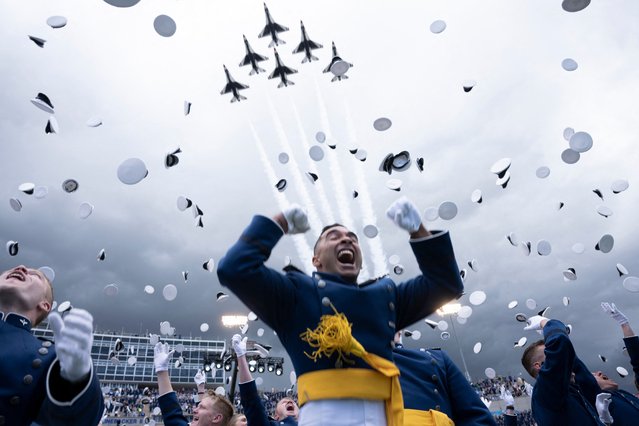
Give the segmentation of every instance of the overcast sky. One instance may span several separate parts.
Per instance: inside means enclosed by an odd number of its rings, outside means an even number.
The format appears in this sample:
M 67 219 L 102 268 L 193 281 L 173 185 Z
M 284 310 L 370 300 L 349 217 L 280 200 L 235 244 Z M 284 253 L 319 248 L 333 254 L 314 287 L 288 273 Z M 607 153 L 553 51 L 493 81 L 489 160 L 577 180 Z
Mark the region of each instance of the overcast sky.
M 220 325 L 220 315 L 249 313 L 234 296 L 217 303 L 218 277 L 200 266 L 211 257 L 217 263 L 256 213 L 272 215 L 293 201 L 309 208 L 313 228 L 305 237 L 283 237 L 268 265 L 280 269 L 288 258 L 310 272 L 309 252 L 322 224 L 342 221 L 360 234 L 366 262 L 362 279 L 390 272 L 399 282 L 418 273 L 405 234 L 383 216 L 388 204 L 404 194 L 423 212 L 451 200 L 460 210 L 454 219 L 426 221 L 428 228 L 450 230 L 460 268 L 467 269 L 465 306 L 472 291 L 483 290 L 488 297 L 464 324 L 453 322 L 472 377 L 480 380 L 488 366 L 505 376 L 521 374 L 521 350 L 512 344 L 524 335 L 532 342 L 539 335 L 523 331 L 514 314 L 531 315 L 548 305 L 550 315 L 573 325 L 572 339 L 585 364 L 612 374 L 618 365 L 630 369 L 618 325 L 600 310 L 600 301 L 614 301 L 639 329 L 639 294 L 626 291 L 615 266 L 620 262 L 633 277 L 639 275 L 636 215 L 638 174 L 637 70 L 639 66 L 639 4 L 631 0 L 595 1 L 580 13 L 566 13 L 558 0 L 303 2 L 273 0 L 267 3 L 275 21 L 290 28 L 277 50 L 285 64 L 300 71 L 289 77 L 296 85 L 277 89 L 277 80 L 266 79 L 275 66 L 268 38 L 256 38 L 266 22 L 261 1 L 143 0 L 131 8 L 116 8 L 103 1 L 0 1 L 0 75 L 2 99 L 0 106 L 0 242 L 19 241 L 18 255 L 0 254 L 2 270 L 21 264 L 52 267 L 56 271 L 55 298 L 92 311 L 97 329 L 158 333 L 160 321 L 170 321 L 178 334 L 228 340 L 236 331 Z M 421 322 L 411 328 L 422 332 L 420 340 L 405 339 L 408 347 L 444 347 L 461 367 L 458 345 Z M 591 134 L 593 145 L 575 165 L 562 162 L 561 153 L 570 146 L 563 133 L 567 127 Z M 132 157 L 145 162 L 149 175 L 135 186 L 118 181 L 118 165 Z M 266 74 L 249 76 L 249 67 L 237 67 L 244 55 L 243 33 L 257 52 L 267 56 Z M 313 40 L 325 46 L 313 52 L 321 60 L 301 65 L 302 55 L 290 53 L 300 40 L 300 19 Z M 331 40 L 344 60 L 355 64 L 344 81 L 330 82 L 332 75 L 321 73 L 331 60 Z M 408 170 L 390 175 L 377 170 L 384 156 L 408 150 L 414 163 Z M 225 83 L 224 63 L 236 80 L 249 85 L 245 101 L 230 104 L 231 95 L 219 95 Z M 51 99 L 60 131 L 56 134 L 44 133 L 49 115 L 28 102 L 41 91 Z M 278 339 L 261 321 L 249 323 L 248 337 L 274 346 L 273 355 L 284 354 Z M 505 189 L 498 185 L 490 167 L 501 158 L 511 158 L 511 179 Z M 178 25 L 173 37 L 161 37 L 153 27 L 155 17 L 168 14 Z M 196 227 L 192 211 L 178 211 L 176 199 L 185 195 L 203 210 L 203 228 Z M 291 364 L 287 357 L 284 377 L 264 374 L 264 386 L 287 387 Z M 40 200 L 17 190 L 26 181 L 49 189 Z M 504 237 L 511 232 L 533 247 L 528 257 Z M 614 247 L 608 254 L 594 249 L 604 233 L 614 236 Z M 164 154 L 180 147 L 177 166 L 165 169 Z M 169 283 L 179 288 L 175 301 L 164 301 L 161 290 Z M 67 26 L 53 30 L 46 19 L 57 15 L 67 17 Z M 374 120 L 388 117 L 393 125 L 383 133 L 372 128 Z M 82 220 L 77 212 L 84 201 L 95 206 L 92 215 Z M 553 249 L 547 257 L 536 254 L 538 241 L 547 240 Z M 629 182 L 628 190 L 614 195 L 610 185 L 619 179 Z M 79 190 L 66 194 L 60 185 L 67 179 L 76 179 Z M 397 254 L 405 272 L 396 277 L 389 259 Z M 365 238 L 362 227 L 373 224 L 380 230 L 376 239 Z M 325 158 L 313 162 L 308 149 L 319 144 Z M 435 20 L 445 20 L 446 29 L 437 35 L 429 29 Z M 402 180 L 400 193 L 387 188 L 389 178 Z M 565 282 L 562 271 L 574 267 L 578 279 Z M 561 68 L 566 57 L 579 64 L 573 72 Z M 10 198 L 18 198 L 24 206 L 19 213 L 10 208 Z M 120 292 L 106 297 L 103 288 L 115 282 Z M 348 150 L 366 150 L 366 161 L 360 162 Z M 274 188 L 279 178 L 289 181 L 284 193 Z M 471 202 L 471 193 L 482 190 L 483 203 Z M 29 35 L 47 40 L 42 49 L 28 39 Z M 535 171 L 548 166 L 551 175 L 541 180 Z M 477 83 L 468 94 L 461 88 L 467 79 Z M 606 218 L 596 211 L 601 204 L 614 213 Z M 103 121 L 99 128 L 86 126 L 93 116 Z M 322 145 L 314 139 L 319 130 L 328 136 Z M 320 177 L 314 185 L 304 176 L 307 171 Z M 615 377 L 624 387 L 631 390 L 632 380 Z M 414 165 L 417 157 L 424 157 L 423 173 Z M 191 114 L 184 116 L 184 100 L 192 103 Z M 277 161 L 282 151 L 290 156 L 287 164 Z M 484 343 L 480 354 L 472 353 L 476 342 Z M 537 309 L 526 308 L 528 298 L 536 300 Z M 155 287 L 154 295 L 144 294 L 146 284 Z M 96 261 L 99 250 L 105 249 L 106 260 Z M 199 332 L 202 322 L 211 325 L 208 333 Z M 581 255 L 573 250 L 576 243 L 584 244 Z M 506 306 L 514 299 L 520 304 L 512 310 Z M 466 264 L 475 258 L 477 272 Z M 609 358 L 604 365 L 596 354 Z M 185 284 L 182 271 L 190 271 Z

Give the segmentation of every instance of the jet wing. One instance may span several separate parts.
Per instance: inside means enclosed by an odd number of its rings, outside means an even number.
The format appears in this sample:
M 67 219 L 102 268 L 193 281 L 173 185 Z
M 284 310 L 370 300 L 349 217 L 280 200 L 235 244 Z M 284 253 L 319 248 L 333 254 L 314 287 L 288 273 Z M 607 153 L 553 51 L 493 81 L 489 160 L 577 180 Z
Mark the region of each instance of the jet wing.
M 256 63 L 257 62 L 268 60 L 268 57 L 254 53 L 250 54 L 247 54 L 239 65 L 239 66 L 243 66 L 251 64 L 251 59 L 254 59 Z
M 249 88 L 249 86 L 238 82 L 230 82 L 225 85 L 224 89 L 219 93 L 224 94 L 232 92 L 235 88 L 235 90 L 241 90 Z
M 282 66 L 280 72 L 286 74 L 286 75 L 291 74 L 297 73 L 298 71 L 289 67 L 285 66 Z

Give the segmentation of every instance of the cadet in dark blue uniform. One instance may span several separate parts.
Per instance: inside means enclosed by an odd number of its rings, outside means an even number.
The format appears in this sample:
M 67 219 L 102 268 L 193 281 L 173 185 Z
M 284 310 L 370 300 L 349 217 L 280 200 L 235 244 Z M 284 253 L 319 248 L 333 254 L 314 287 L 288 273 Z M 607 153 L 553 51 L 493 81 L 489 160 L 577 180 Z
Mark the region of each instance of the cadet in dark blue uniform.
M 533 391 L 531 407 L 534 419 L 541 426 L 572 426 L 603 425 L 595 409 L 587 399 L 582 390 L 575 382 L 573 373 L 575 366 L 579 361 L 566 331 L 566 327 L 562 322 L 538 316 L 530 317 L 526 330 L 536 330 L 543 329 L 544 339 L 529 345 L 522 357 L 522 364 L 531 376 L 536 379 Z
M 250 372 L 246 356 L 246 338 L 242 339 L 241 336 L 236 334 L 232 338 L 232 345 L 236 355 L 238 366 L 238 377 L 241 403 L 249 426 L 271 426 L 284 425 L 297 426 L 298 422 L 299 408 L 293 399 L 288 397 L 283 398 L 277 403 L 274 415 L 275 419 L 270 419 L 265 410 L 264 405 L 257 391 L 256 384 Z
M 605 374 L 600 371 L 591 373 L 583 364 L 576 373 L 575 380 L 584 390 L 588 390 L 587 395 L 590 402 L 594 404 L 598 394 L 605 392 L 610 394 L 609 412 L 615 424 L 620 426 L 629 425 L 637 425 L 639 422 L 639 398 L 629 392 L 619 388 L 618 384 L 612 380 Z M 637 339 L 629 324 L 628 319 L 624 314 L 618 311 L 614 303 L 602 303 L 602 309 L 621 325 L 624 336 L 624 342 L 632 342 Z M 639 363 L 639 358 L 632 359 L 633 354 L 629 351 L 633 366 Z
M 396 347 L 393 352 L 393 359 L 400 371 L 400 380 L 405 408 L 404 419 L 405 425 L 419 425 L 432 424 L 437 419 L 440 423 L 434 424 L 453 424 L 457 426 L 488 425 L 495 426 L 496 423 L 491 413 L 459 369 L 445 352 L 439 348 L 422 351 L 411 350 L 403 347 L 398 333 L 396 337 Z
M 400 227 L 411 234 L 411 246 L 422 274 L 397 286 L 388 276 L 358 284 L 357 279 L 363 261 L 357 236 L 342 225 L 331 225 L 321 232 L 314 251 L 313 264 L 317 270 L 311 277 L 298 270 L 289 269 L 285 275 L 264 266 L 273 248 L 284 233 L 301 233 L 309 229 L 306 213 L 298 206 L 293 206 L 271 219 L 257 215 L 237 242 L 220 261 L 217 272 L 221 283 L 229 288 L 262 320 L 277 332 L 278 337 L 291 358 L 298 377 L 298 397 L 301 405 L 300 424 L 317 419 L 321 413 L 336 413 L 322 416 L 324 424 L 364 424 L 364 416 L 379 417 L 379 425 L 402 424 L 403 409 L 397 369 L 392 363 L 393 338 L 396 331 L 426 317 L 442 305 L 462 294 L 463 287 L 448 232 L 428 232 L 422 224 L 417 208 L 406 199 L 399 199 L 386 213 Z M 326 347 L 323 332 L 335 326 L 349 338 L 335 346 Z M 348 416 L 356 412 L 362 413 L 353 418 Z
M 210 391 L 202 397 L 193 412 L 193 420 L 190 425 L 183 413 L 176 394 L 173 389 L 170 380 L 168 369 L 169 360 L 174 352 L 173 350 L 169 351 L 168 344 L 159 342 L 154 346 L 154 365 L 158 381 L 158 403 L 162 413 L 163 421 L 165 426 L 226 426 L 235 412 L 230 402 Z
M 54 333 L 56 345 L 49 341 L 36 338 L 31 332 L 31 326 L 40 323 L 50 312 L 53 298 L 51 284 L 43 273 L 35 269 L 19 266 L 0 274 L 0 425 L 13 426 L 29 425 L 34 422 L 45 425 L 97 425 L 103 412 L 104 404 L 99 382 L 94 374 L 90 356 L 92 337 L 92 316 L 82 309 L 72 309 L 63 319 L 56 313 L 49 316 L 49 323 Z

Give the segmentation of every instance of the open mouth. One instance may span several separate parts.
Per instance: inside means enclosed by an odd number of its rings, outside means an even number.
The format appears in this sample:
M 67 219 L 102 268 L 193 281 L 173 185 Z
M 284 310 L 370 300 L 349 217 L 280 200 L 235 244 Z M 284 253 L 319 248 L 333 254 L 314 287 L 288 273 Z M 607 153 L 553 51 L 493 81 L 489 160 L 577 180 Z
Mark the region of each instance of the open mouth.
M 338 251 L 337 255 L 337 259 L 340 263 L 344 264 L 353 265 L 355 261 L 355 254 L 353 250 L 349 249 L 342 249 Z
M 13 271 L 7 275 L 7 278 L 13 278 L 23 282 L 26 281 L 26 276 L 22 273 L 19 271 Z

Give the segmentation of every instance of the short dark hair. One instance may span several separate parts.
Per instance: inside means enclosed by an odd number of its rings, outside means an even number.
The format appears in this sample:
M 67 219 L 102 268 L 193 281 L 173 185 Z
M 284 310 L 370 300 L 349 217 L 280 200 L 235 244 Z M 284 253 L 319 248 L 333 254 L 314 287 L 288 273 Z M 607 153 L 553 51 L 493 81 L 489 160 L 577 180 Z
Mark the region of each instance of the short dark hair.
M 525 350 L 522 356 L 521 362 L 523 366 L 530 375 L 531 377 L 536 378 L 536 372 L 532 368 L 533 364 L 536 362 L 537 348 L 546 344 L 543 339 L 540 340 L 536 341 L 528 346 Z
M 345 227 L 345 226 L 339 223 L 333 223 L 333 224 L 323 227 L 318 238 L 317 239 L 314 245 L 313 252 L 315 255 L 316 249 L 321 239 L 323 234 L 328 230 L 335 227 Z

